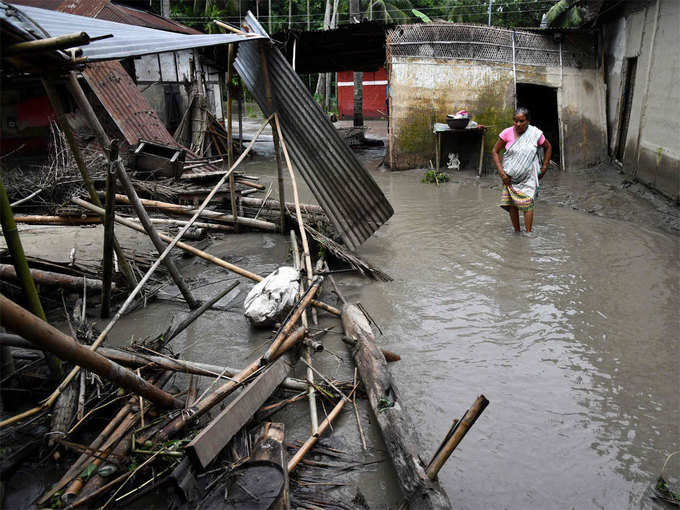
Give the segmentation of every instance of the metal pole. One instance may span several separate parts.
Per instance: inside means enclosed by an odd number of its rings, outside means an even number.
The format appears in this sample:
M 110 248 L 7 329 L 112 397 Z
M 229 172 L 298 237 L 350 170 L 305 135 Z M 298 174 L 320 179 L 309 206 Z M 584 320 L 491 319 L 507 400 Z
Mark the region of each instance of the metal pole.
M 491 26 L 492 8 L 492 6 L 493 0 L 489 0 L 488 11 L 488 26 Z

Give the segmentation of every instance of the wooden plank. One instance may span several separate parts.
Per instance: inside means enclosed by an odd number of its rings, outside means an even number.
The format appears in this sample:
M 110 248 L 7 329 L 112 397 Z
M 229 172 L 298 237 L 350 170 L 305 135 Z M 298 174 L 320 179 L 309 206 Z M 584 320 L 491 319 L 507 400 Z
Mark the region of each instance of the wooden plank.
M 193 462 L 203 468 L 209 465 L 231 439 L 249 420 L 287 376 L 291 367 L 290 355 L 284 355 L 275 362 L 261 374 L 237 397 L 206 427 L 189 444 L 186 449 Z

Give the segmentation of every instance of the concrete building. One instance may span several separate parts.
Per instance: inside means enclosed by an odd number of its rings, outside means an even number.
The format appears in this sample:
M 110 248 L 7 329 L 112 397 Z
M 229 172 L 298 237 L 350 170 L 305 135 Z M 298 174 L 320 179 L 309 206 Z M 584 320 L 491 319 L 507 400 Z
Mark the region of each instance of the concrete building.
M 532 123 L 542 129 L 555 148 L 553 158 L 567 170 L 596 165 L 607 158 L 606 101 L 605 85 L 597 55 L 595 33 L 586 31 L 518 31 L 493 27 L 441 23 L 400 26 L 389 32 L 387 39 L 387 55 L 390 103 L 388 164 L 395 169 L 424 167 L 434 160 L 435 150 L 434 122 L 445 122 L 446 115 L 464 109 L 471 112 L 473 120 L 488 127 L 485 137 L 487 169 L 491 164 L 489 152 L 501 130 L 511 125 L 513 111 L 516 105 L 528 107 L 533 113 Z
M 607 87 L 607 128 L 609 136 L 608 146 L 612 158 L 620 163 L 625 173 L 636 178 L 675 200 L 680 200 L 680 2 L 676 0 L 626 1 L 605 14 L 606 19 L 601 20 L 601 31 L 604 49 Z

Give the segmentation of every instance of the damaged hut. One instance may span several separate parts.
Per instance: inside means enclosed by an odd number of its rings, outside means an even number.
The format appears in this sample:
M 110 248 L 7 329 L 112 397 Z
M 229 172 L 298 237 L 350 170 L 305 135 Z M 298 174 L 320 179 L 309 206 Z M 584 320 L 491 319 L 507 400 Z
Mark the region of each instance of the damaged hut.
M 398 26 L 389 32 L 387 38 L 387 60 L 389 87 L 389 147 L 386 160 L 390 167 L 397 169 L 424 167 L 436 157 L 434 122 L 445 123 L 446 116 L 460 110 L 468 110 L 475 121 L 487 127 L 485 142 L 487 154 L 485 165 L 490 165 L 489 152 L 501 130 L 509 125 L 515 106 L 528 107 L 534 114 L 533 122 L 544 131 L 554 147 L 553 156 L 567 170 L 597 165 L 606 157 L 605 87 L 598 60 L 595 33 L 584 31 L 536 30 L 532 31 L 447 23 Z M 442 150 L 444 157 L 451 151 L 444 140 Z

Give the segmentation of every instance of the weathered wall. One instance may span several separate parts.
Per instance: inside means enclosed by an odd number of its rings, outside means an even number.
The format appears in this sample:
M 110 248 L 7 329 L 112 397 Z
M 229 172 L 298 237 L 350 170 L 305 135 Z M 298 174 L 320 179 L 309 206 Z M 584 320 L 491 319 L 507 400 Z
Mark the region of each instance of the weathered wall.
M 443 59 L 403 57 L 392 57 L 390 69 L 390 142 L 388 160 L 392 168 L 401 169 L 426 166 L 435 155 L 435 137 L 431 130 L 434 122 L 444 122 L 446 114 L 465 109 L 471 112 L 474 120 L 489 127 L 485 142 L 487 153 L 491 149 L 500 131 L 511 125 L 514 102 L 513 69 L 511 64 Z M 606 157 L 605 94 L 601 73 L 594 69 L 559 68 L 534 66 L 517 66 L 517 82 L 543 85 L 558 88 L 558 104 L 562 135 L 562 160 L 567 170 L 596 165 Z
M 676 0 L 657 0 L 641 10 L 624 10 L 620 18 L 603 27 L 607 64 L 608 123 L 610 131 L 610 151 L 614 152 L 621 136 L 621 105 L 624 85 L 622 80 L 627 58 L 638 57 L 633 90 L 633 98 L 622 163 L 625 172 L 676 200 L 680 200 L 680 50 L 680 3 Z
M 169 110 L 173 109 L 169 104 L 169 84 L 179 85 L 179 108 L 181 116 L 188 104 L 188 97 L 187 92 L 183 84 L 189 80 L 190 74 L 190 59 L 197 63 L 197 71 L 202 73 L 206 83 L 208 105 L 211 111 L 218 119 L 222 120 L 222 104 L 220 95 L 219 78 L 217 69 L 203 63 L 203 60 L 197 52 L 190 50 L 176 51 L 142 56 L 135 59 L 135 74 L 137 84 L 144 95 L 167 125 L 174 114 Z

